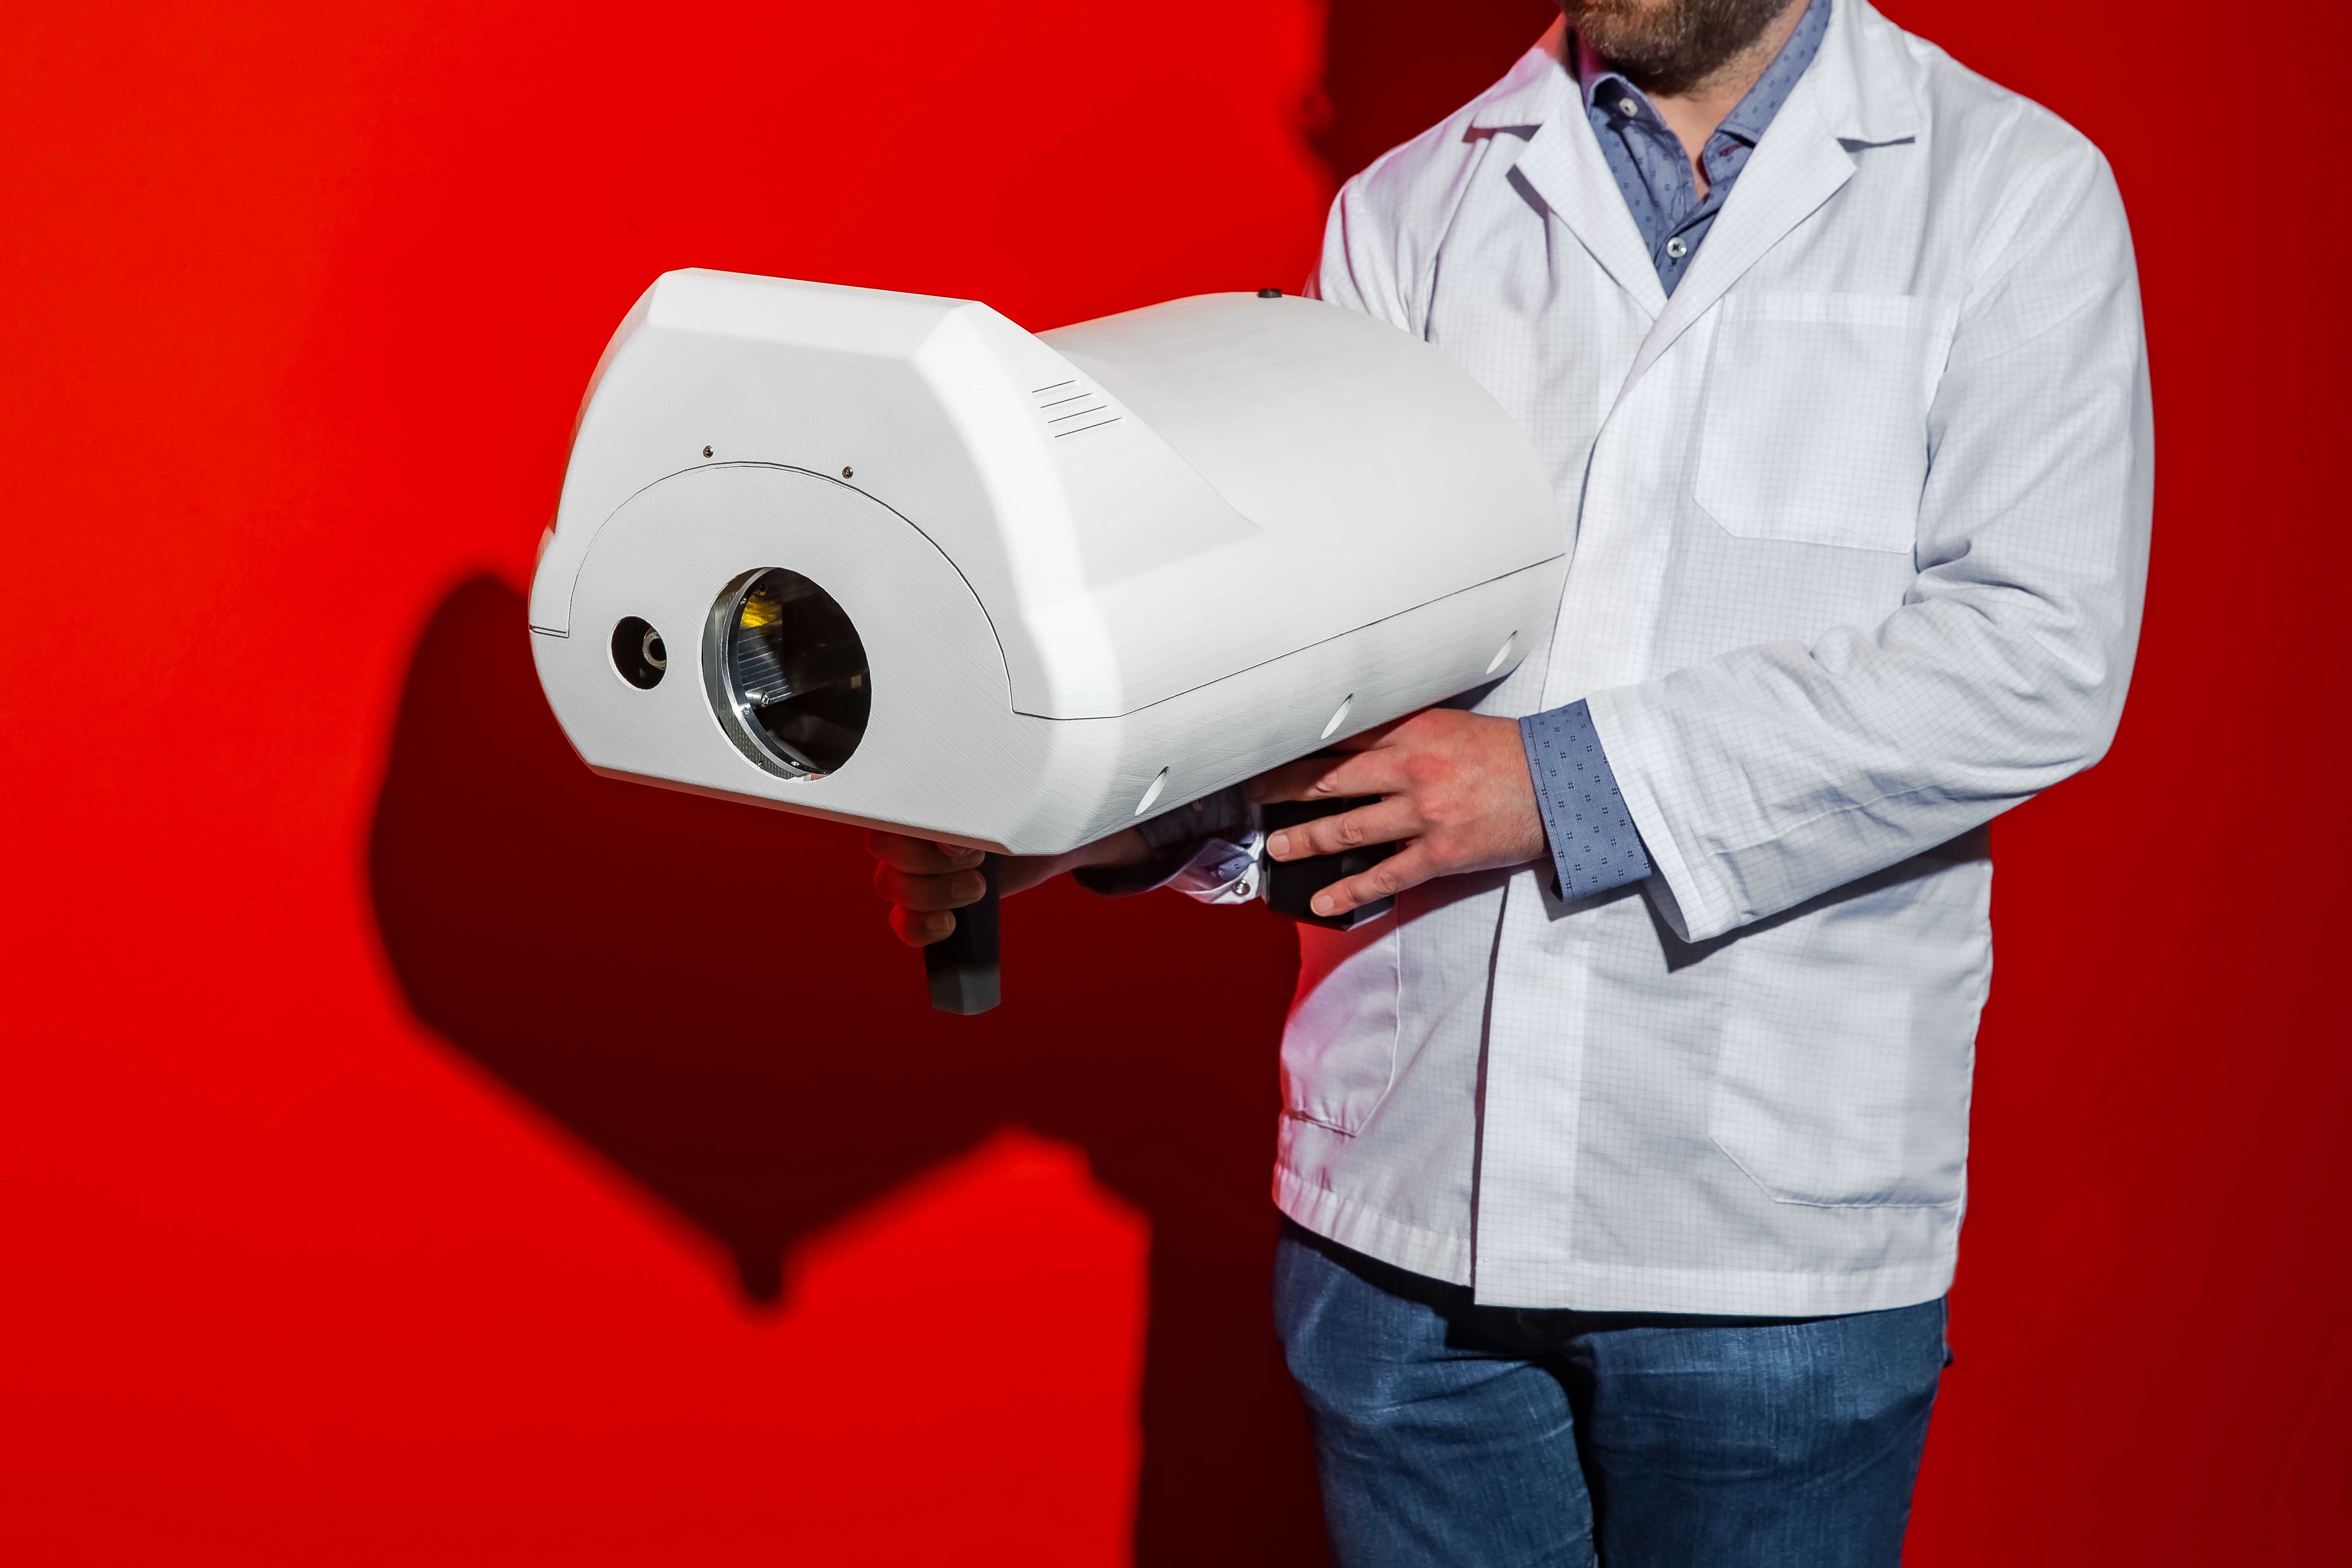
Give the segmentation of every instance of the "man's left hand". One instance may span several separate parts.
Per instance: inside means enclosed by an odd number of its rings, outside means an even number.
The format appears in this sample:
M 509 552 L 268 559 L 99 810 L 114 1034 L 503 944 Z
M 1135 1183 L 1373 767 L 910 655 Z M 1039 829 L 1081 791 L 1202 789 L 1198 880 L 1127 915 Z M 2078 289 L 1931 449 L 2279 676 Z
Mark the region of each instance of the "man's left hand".
M 1249 784 L 1250 797 L 1263 803 L 1380 795 L 1378 802 L 1278 831 L 1268 839 L 1268 855 L 1280 862 L 1391 841 L 1402 844 L 1399 851 L 1366 872 L 1339 881 L 1315 895 L 1311 907 L 1317 915 L 1336 915 L 1439 877 L 1525 863 L 1547 855 L 1547 841 L 1517 721 L 1446 709 L 1427 709 L 1337 743 L 1335 750 L 1270 771 Z

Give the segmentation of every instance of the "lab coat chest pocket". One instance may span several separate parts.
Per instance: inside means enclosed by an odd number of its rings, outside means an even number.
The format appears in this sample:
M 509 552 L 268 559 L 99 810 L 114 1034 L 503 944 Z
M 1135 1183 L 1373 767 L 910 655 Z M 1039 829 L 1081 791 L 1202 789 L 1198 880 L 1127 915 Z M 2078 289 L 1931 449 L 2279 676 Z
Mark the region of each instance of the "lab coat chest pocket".
M 1912 296 L 1774 291 L 1735 292 L 1722 300 L 1711 343 L 1697 443 L 1694 499 L 1704 511 L 1732 536 L 1893 552 L 1911 551 L 1927 467 L 1927 412 L 1957 321 L 1956 309 Z

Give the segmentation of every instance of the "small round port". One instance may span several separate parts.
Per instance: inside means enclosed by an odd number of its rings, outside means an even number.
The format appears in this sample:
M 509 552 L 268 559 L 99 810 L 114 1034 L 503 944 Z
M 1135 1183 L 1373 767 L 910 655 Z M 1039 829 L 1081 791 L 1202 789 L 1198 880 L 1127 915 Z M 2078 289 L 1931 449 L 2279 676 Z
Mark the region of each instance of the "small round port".
M 633 686 L 648 690 L 661 681 L 667 670 L 667 649 L 660 633 L 644 619 L 631 616 L 617 622 L 611 642 L 611 654 L 617 671 Z

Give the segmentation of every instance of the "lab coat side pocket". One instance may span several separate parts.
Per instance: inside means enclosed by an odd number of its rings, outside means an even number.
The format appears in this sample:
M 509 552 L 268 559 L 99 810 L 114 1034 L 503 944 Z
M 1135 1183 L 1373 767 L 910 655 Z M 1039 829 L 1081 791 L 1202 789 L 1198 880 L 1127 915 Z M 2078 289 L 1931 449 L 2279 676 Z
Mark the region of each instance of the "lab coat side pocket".
M 1928 464 L 1927 412 L 1957 321 L 1957 310 L 1935 300 L 1907 296 L 1736 290 L 1722 301 L 1709 353 L 1693 491 L 1697 506 L 1732 536 L 1890 552 L 1911 551 Z
M 1399 919 L 1392 914 L 1350 931 L 1335 931 L 1302 924 L 1297 928 L 1300 944 L 1300 976 L 1285 1030 L 1280 1055 L 1284 1113 L 1350 1135 L 1360 1129 L 1387 1097 L 1396 1074 L 1400 1016 Z
M 1975 1028 L 1990 979 L 1989 863 L 1895 869 L 1727 954 L 1744 965 L 1740 1001 L 1725 1016 L 1708 1109 L 1708 1133 L 1717 1148 L 1775 1202 L 1822 1206 L 1944 1206 L 1958 1202 L 1963 1190 Z

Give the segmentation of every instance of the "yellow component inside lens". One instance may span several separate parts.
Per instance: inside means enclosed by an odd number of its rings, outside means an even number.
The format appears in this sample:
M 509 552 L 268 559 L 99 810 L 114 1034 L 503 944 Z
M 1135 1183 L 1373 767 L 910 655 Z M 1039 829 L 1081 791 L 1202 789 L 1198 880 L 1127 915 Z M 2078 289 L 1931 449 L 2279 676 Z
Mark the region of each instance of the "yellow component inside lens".
M 748 628 L 774 625 L 781 617 L 782 599 L 772 592 L 762 589 L 755 589 L 742 599 L 739 614 L 739 626 Z

